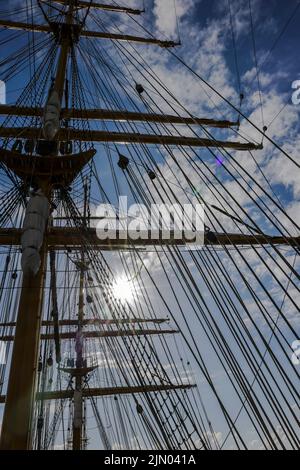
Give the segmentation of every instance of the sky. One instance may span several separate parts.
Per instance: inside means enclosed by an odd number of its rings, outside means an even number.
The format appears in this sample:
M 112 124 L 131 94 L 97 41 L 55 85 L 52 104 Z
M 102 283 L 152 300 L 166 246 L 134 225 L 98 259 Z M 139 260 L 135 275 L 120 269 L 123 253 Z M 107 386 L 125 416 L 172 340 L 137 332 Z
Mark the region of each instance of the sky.
M 299 35 L 299 9 L 284 34 L 279 38 L 297 2 L 290 0 L 286 2 L 272 0 L 266 1 L 252 1 L 253 16 L 258 63 L 260 64 L 260 75 L 265 125 L 269 128 L 268 135 L 280 142 L 296 156 L 299 144 L 298 133 L 300 106 L 293 105 L 291 101 L 292 91 L 292 83 L 299 78 L 299 70 L 297 54 Z M 178 6 L 177 10 L 180 20 L 180 33 L 182 45 L 178 52 L 194 69 L 227 98 L 231 99 L 234 104 L 238 104 L 239 94 L 230 27 L 227 1 L 190 1 L 177 1 Z M 237 53 L 243 93 L 245 97 L 243 111 L 262 128 L 258 98 L 256 74 L 251 35 L 248 0 L 238 0 L 230 2 L 235 25 Z M 160 74 L 183 101 L 188 104 L 191 110 L 200 113 L 207 106 L 211 109 L 211 102 L 194 84 L 193 80 L 182 73 L 178 75 L 168 68 L 168 63 L 161 59 Z M 275 184 L 281 185 L 280 190 L 291 190 L 290 195 L 293 200 L 299 198 L 299 179 L 290 166 L 281 167 L 281 155 L 277 155 L 276 162 L 266 166 L 266 170 Z M 162 33 L 176 40 L 177 30 L 171 0 L 155 0 L 153 12 L 157 34 Z M 260 161 L 264 164 L 269 162 L 267 146 L 265 151 L 259 154 Z M 272 120 L 282 111 L 275 121 Z M 157 61 L 155 55 L 153 61 Z
M 297 160 L 300 143 L 299 132 L 299 121 L 300 105 L 292 104 L 292 83 L 300 77 L 297 54 L 299 33 L 299 10 L 290 18 L 297 4 L 295 0 L 282 1 L 278 0 L 255 0 L 251 2 L 252 8 L 256 53 L 260 73 L 259 77 L 263 110 L 261 110 L 260 99 L 251 31 L 251 26 L 248 0 L 230 0 L 237 52 L 238 72 L 236 68 L 228 5 L 228 1 L 184 0 L 176 0 L 179 35 L 182 45 L 175 51 L 190 66 L 226 98 L 239 108 L 240 92 L 244 95 L 242 111 L 262 130 L 265 125 L 268 129 L 266 134 L 280 144 Z M 201 85 L 197 79 L 169 55 L 158 48 L 140 46 L 144 56 L 164 83 L 190 112 L 198 116 L 237 119 L 236 113 L 208 88 Z M 266 176 L 272 181 L 272 187 L 282 199 L 289 214 L 299 222 L 299 199 L 300 191 L 298 174 L 294 170 L 294 165 L 283 159 L 280 153 L 274 150 L 271 144 L 265 141 L 264 150 L 256 154 L 257 161 L 262 167 Z M 178 29 L 173 0 L 147 0 L 146 5 L 146 13 L 137 19 L 157 37 L 178 40 Z M 132 20 L 121 15 L 117 21 L 115 14 L 112 19 L 121 25 L 121 31 L 134 33 Z M 247 122 L 242 122 L 241 131 L 256 142 L 261 143 L 261 137 Z M 242 163 L 250 172 L 254 170 L 253 163 L 241 152 L 238 157 Z M 126 3 L 130 6 L 140 8 L 144 5 L 142 0 L 133 0 Z M 238 73 L 241 77 L 241 91 L 238 85 Z M 262 182 L 262 176 L 257 174 L 258 181 Z M 142 31 L 134 24 L 140 35 Z
M 260 71 L 261 94 L 263 113 L 260 104 L 251 30 L 251 23 L 248 0 L 230 0 L 236 39 L 236 53 L 241 81 L 241 91 L 245 96 L 242 111 L 261 128 L 268 126 L 267 133 L 299 162 L 300 139 L 299 134 L 300 106 L 292 103 L 292 83 L 300 79 L 299 58 L 299 33 L 300 7 L 284 31 L 285 26 L 297 4 L 296 0 L 251 0 L 257 60 Z M 176 51 L 191 67 L 225 97 L 238 107 L 240 91 L 238 84 L 234 50 L 232 40 L 230 19 L 227 0 L 176 0 L 177 23 L 173 0 L 146 0 L 146 13 L 138 20 L 157 37 L 176 40 L 180 38 L 182 44 Z M 141 51 L 161 79 L 192 114 L 203 117 L 236 119 L 236 113 L 208 88 L 202 85 L 182 66 L 167 53 L 158 48 L 141 46 Z M 273 189 L 284 204 L 291 217 L 300 224 L 300 184 L 299 171 L 265 140 L 264 150 L 254 154 L 265 175 L 270 181 Z M 212 161 L 210 164 L 238 199 L 255 218 L 255 209 L 248 205 L 247 197 L 235 183 L 227 179 L 223 168 Z M 237 152 L 236 156 L 245 169 L 256 175 L 256 180 L 265 185 L 264 178 L 248 155 Z M 133 21 L 123 15 L 115 15 L 111 21 L 119 22 L 124 32 L 133 32 Z M 262 137 L 242 120 L 240 131 L 259 143 Z M 17 94 L 12 91 L 19 88 L 22 76 L 7 85 L 8 102 L 13 102 Z M 191 169 L 187 167 L 187 171 L 198 190 L 203 192 L 209 202 L 214 202 L 205 187 L 200 186 Z M 260 276 L 269 276 L 254 255 L 251 261 Z M 295 326 L 299 326 L 295 309 L 287 303 L 286 309 Z M 143 6 L 142 0 L 123 0 L 126 5 L 139 8 Z M 169 169 L 164 163 L 160 162 L 162 172 L 168 179 L 172 179 Z M 222 384 L 223 374 L 216 367 L 215 374 L 218 385 Z M 109 172 L 109 165 L 101 168 L 104 181 Z M 150 266 L 157 273 L 160 267 L 157 262 Z M 249 435 L 249 443 L 254 449 L 257 444 Z M 169 299 L 170 307 L 176 308 L 176 302 Z M 208 391 L 204 382 L 201 388 L 204 394 Z M 111 16 L 105 14 L 105 19 L 109 25 Z M 134 25 L 137 33 L 141 34 L 141 28 Z M 249 308 L 255 312 L 255 306 L 249 303 Z M 181 180 L 184 194 L 186 182 Z M 265 229 L 272 229 L 263 221 Z M 213 405 L 209 403 L 210 410 L 213 415 Z M 275 287 L 272 294 L 277 295 Z M 292 254 L 286 254 L 292 259 Z M 174 167 L 170 160 L 169 165 Z

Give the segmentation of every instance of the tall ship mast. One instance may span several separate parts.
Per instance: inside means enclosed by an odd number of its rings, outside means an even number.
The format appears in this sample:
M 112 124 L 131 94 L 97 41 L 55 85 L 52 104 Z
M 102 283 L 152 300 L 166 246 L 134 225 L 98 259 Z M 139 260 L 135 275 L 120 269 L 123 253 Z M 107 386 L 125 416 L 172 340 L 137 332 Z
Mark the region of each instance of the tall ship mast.
M 299 371 L 291 359 L 299 333 L 299 263 L 300 229 L 277 197 L 254 157 L 266 147 L 274 149 L 299 172 L 299 163 L 254 122 L 180 58 L 180 41 L 154 37 L 143 21 L 144 9 L 121 4 L 84 0 L 29 0 L 0 12 L 0 44 L 8 53 L 1 53 L 0 78 L 8 87 L 18 88 L 16 101 L 0 105 L 0 177 L 1 181 L 0 232 L 0 319 L 1 363 L 0 368 L 1 450 L 63 450 L 111 449 L 199 450 L 248 449 L 254 440 L 263 449 L 299 449 Z M 176 72 L 175 63 L 183 67 L 183 86 L 189 92 L 189 80 L 197 81 L 206 93 L 213 93 L 227 108 L 227 118 L 216 106 L 213 117 L 195 116 L 162 79 L 151 60 L 152 49 L 169 63 L 170 75 Z M 192 245 L 182 230 L 178 238 L 176 216 L 186 206 L 204 208 L 201 246 Z M 160 222 L 154 238 L 151 234 L 140 205 L 150 213 L 153 204 L 174 209 L 167 238 Z M 106 227 L 106 235 L 112 231 L 114 215 L 118 227 L 115 237 L 101 236 L 99 227 Z M 135 224 L 137 236 L 131 239 L 125 229 L 125 220 Z M 124 206 L 116 206 L 126 196 L 131 209 L 125 218 Z M 245 162 L 247 158 L 254 162 L 252 173 Z M 249 138 L 249 129 L 256 132 L 256 139 Z

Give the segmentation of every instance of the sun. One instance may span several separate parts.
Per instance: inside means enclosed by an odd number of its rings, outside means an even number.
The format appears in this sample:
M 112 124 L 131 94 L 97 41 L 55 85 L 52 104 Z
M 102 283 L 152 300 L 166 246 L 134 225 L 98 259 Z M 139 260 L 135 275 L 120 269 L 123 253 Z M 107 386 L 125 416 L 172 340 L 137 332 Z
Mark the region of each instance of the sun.
M 133 294 L 132 283 L 125 278 L 123 277 L 118 278 L 115 283 L 113 288 L 114 296 L 121 301 L 123 301 L 132 302 L 133 298 Z

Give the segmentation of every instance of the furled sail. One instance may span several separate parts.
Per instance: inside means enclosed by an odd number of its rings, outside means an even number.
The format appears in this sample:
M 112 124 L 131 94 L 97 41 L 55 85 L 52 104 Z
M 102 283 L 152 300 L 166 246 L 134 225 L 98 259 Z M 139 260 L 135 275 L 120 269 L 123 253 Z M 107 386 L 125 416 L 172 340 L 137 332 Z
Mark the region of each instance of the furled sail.
M 44 234 L 49 214 L 49 204 L 48 200 L 44 195 L 41 190 L 35 192 L 29 200 L 26 210 L 23 226 L 23 233 L 21 238 L 22 252 L 22 257 L 21 264 L 24 275 L 32 274 L 36 275 L 39 270 L 41 262 L 39 253 L 43 243 Z

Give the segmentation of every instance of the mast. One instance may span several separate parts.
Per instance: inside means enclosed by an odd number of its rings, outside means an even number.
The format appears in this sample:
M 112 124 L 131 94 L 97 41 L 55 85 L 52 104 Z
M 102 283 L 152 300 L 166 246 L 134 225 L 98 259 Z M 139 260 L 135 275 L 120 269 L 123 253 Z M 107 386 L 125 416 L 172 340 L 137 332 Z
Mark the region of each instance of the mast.
M 75 381 L 74 401 L 73 422 L 73 450 L 81 450 L 82 446 L 83 411 L 83 379 L 86 375 L 85 372 L 83 354 L 83 332 L 84 310 L 84 294 L 85 258 L 84 249 L 81 249 L 80 278 L 78 312 L 78 327 L 76 337 L 76 358 Z M 84 186 L 84 205 L 83 226 L 87 227 L 87 204 L 88 190 L 86 180 Z
M 15 336 L 5 406 L 0 441 L 0 450 L 25 450 L 31 448 L 31 432 L 38 360 L 41 322 L 47 259 L 47 242 L 45 237 L 41 252 L 41 263 L 39 271 L 35 276 L 31 274 L 24 276 L 19 305 Z M 66 33 L 61 43 L 61 47 L 54 86 L 62 103 L 65 76 L 69 49 L 71 45 L 70 39 Z M 51 187 L 49 178 L 38 178 L 38 186 L 51 203 Z M 67 16 L 67 24 L 72 23 L 73 6 L 74 0 L 70 0 Z

